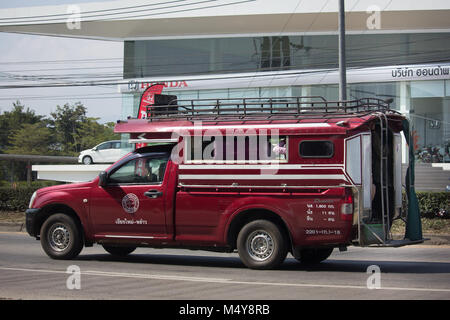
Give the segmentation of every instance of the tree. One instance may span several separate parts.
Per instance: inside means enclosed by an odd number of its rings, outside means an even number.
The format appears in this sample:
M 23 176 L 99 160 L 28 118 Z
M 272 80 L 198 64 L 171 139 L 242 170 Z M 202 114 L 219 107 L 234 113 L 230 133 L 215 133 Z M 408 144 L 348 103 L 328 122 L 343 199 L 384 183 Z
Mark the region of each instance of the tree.
M 58 152 L 52 148 L 55 143 L 54 135 L 44 122 L 40 122 L 33 124 L 24 124 L 20 129 L 13 131 L 10 137 L 10 142 L 11 146 L 6 149 L 6 152 L 12 154 L 46 155 L 53 155 Z
M 34 110 L 27 108 L 18 101 L 13 104 L 13 109 L 10 111 L 6 111 L 0 115 L 0 153 L 2 153 L 11 146 L 10 135 L 16 130 L 20 130 L 24 124 L 34 124 L 40 122 L 44 120 L 44 116 L 35 114 Z
M 113 133 L 114 123 L 101 124 L 97 122 L 99 118 L 90 118 L 86 116 L 87 108 L 79 102 L 73 105 L 66 104 L 62 107 L 58 106 L 49 119 L 37 114 L 17 101 L 13 105 L 13 109 L 0 114 L 0 153 L 46 155 L 66 155 L 77 156 L 81 150 L 91 148 L 103 141 L 119 139 L 119 135 Z M 5 179 L 24 179 L 26 163 L 14 163 L 10 161 L 0 161 L 0 180 Z
M 114 123 L 100 124 L 97 122 L 100 118 L 88 118 L 82 122 L 75 137 L 76 144 L 79 151 L 91 148 L 100 143 L 104 141 L 120 139 L 120 135 L 114 133 L 113 131 Z
M 114 123 L 101 124 L 97 122 L 100 118 L 90 118 L 86 116 L 87 110 L 81 103 L 77 103 L 74 105 L 65 104 L 63 107 L 57 106 L 56 111 L 51 114 L 53 120 L 50 121 L 55 131 L 57 145 L 58 145 L 63 154 L 68 155 L 77 156 L 80 151 L 91 148 L 103 141 L 120 139 L 120 135 L 115 135 L 113 131 Z
M 51 113 L 53 120 L 50 121 L 53 126 L 55 131 L 57 143 L 58 143 L 62 152 L 68 155 L 77 155 L 75 154 L 81 150 L 79 144 L 76 140 L 79 135 L 79 131 L 82 127 L 82 123 L 87 120 L 86 114 L 87 110 L 81 103 L 77 103 L 74 105 L 65 104 L 62 108 L 58 105 L 55 112 Z
M 35 127 L 24 129 L 25 126 L 32 126 L 38 124 L 41 126 L 45 127 L 47 123 L 44 116 L 35 114 L 35 112 L 29 108 L 27 108 L 18 101 L 14 103 L 11 111 L 6 111 L 0 115 L 0 153 L 8 152 L 9 153 L 15 148 L 14 150 L 23 153 L 28 153 L 29 149 L 33 144 L 28 144 L 27 145 L 29 139 L 36 136 Z M 26 163 L 22 162 L 14 163 L 10 161 L 0 161 L 0 180 L 7 179 L 15 180 L 17 176 L 20 179 L 26 179 Z M 20 132 L 21 137 L 17 136 L 14 140 L 15 135 Z M 44 134 L 40 129 L 38 135 Z M 26 148 L 24 144 L 27 144 Z

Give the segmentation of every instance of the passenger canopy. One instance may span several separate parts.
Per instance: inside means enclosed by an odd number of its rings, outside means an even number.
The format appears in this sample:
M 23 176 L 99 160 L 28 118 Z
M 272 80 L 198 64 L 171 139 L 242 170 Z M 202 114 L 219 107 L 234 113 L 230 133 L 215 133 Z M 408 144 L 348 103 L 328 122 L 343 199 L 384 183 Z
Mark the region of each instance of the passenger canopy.
M 172 161 L 179 164 L 179 187 L 184 188 L 212 188 L 216 190 L 247 192 L 303 192 L 308 189 L 310 193 L 338 192 L 344 197 L 344 188 L 351 188 L 354 212 L 353 222 L 356 228 L 354 242 L 360 245 L 384 245 L 393 243 L 390 231 L 393 220 L 405 216 L 402 212 L 401 135 L 406 118 L 390 108 L 389 103 L 375 98 L 341 102 L 330 102 L 320 97 L 260 98 L 180 100 L 171 95 L 170 98 L 155 98 L 155 101 L 167 101 L 165 105 L 148 105 L 146 119 L 131 119 L 117 122 L 115 133 L 129 133 L 132 143 L 173 143 Z

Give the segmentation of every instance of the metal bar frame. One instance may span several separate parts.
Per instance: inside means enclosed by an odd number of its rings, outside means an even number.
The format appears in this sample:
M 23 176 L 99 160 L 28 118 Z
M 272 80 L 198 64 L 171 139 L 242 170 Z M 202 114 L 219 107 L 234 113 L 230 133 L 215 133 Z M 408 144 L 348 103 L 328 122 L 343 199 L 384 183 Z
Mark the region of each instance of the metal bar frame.
M 324 98 L 320 96 L 306 96 L 304 97 L 241 98 L 207 99 L 197 99 L 175 100 L 167 105 L 155 105 L 148 107 L 148 121 L 161 121 L 186 119 L 191 120 L 219 121 L 248 120 L 259 120 L 263 119 L 280 120 L 287 120 L 316 117 L 320 118 L 346 116 L 361 116 L 375 112 L 383 112 L 392 111 L 388 102 L 377 98 L 367 98 L 342 102 L 343 101 L 328 101 Z

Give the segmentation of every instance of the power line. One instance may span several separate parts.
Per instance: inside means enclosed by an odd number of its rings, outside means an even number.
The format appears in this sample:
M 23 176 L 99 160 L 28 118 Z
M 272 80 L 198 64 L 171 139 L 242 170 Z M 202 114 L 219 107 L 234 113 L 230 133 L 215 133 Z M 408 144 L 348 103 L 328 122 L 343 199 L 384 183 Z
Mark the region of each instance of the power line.
M 162 4 L 167 4 L 188 1 L 186 0 L 177 0 L 173 1 L 163 2 L 152 4 L 140 5 L 134 6 L 130 6 L 118 8 L 106 9 L 99 10 L 83 11 L 83 14 L 86 13 L 88 14 L 91 13 L 105 12 L 119 10 L 130 9 L 134 9 L 146 7 L 159 5 Z M 73 14 L 71 13 L 64 13 L 60 14 L 45 15 L 35 16 L 28 16 L 16 17 L 4 18 L 0 18 L 0 21 L 3 20 L 28 19 L 33 18 L 41 18 L 59 16 L 69 16 Z
M 110 11 L 123 10 L 122 12 L 110 13 L 98 14 L 90 15 L 90 13 L 96 13 L 96 11 L 90 12 L 80 12 L 80 18 L 104 17 L 109 16 L 116 15 L 120 15 L 139 12 L 143 12 L 151 10 L 158 10 L 163 9 L 174 8 L 197 4 L 221 1 L 219 0 L 204 0 L 196 2 L 169 6 L 159 8 L 155 8 L 143 10 L 139 10 L 125 11 L 128 9 L 135 9 L 140 6 L 131 7 L 127 7 L 112 9 L 106 9 L 103 11 Z M 74 13 L 65 13 L 63 14 L 58 14 L 45 16 L 37 16 L 29 18 L 25 17 L 21 20 L 12 22 L 4 22 L 1 24 L 15 24 L 35 22 L 40 22 L 47 23 L 51 21 L 59 21 L 63 20 L 64 22 Z M 172 1 L 164 3 L 144 5 L 142 7 L 154 6 L 162 4 L 168 4 L 188 1 L 186 0 L 181 0 L 177 1 Z M 45 19 L 29 20 L 31 19 L 51 17 L 53 16 L 64 16 L 59 18 L 51 18 Z M 8 20 L 8 18 L 3 18 L 2 20 Z M 97 12 L 101 12 L 103 10 L 97 10 Z M 15 19 L 14 18 L 9 18 L 10 19 Z
M 83 94 L 83 96 L 78 95 L 80 94 L 74 95 L 59 95 L 47 96 L 49 95 L 42 96 L 44 95 L 36 96 L 26 96 L 20 95 L 20 100 L 24 99 L 28 100 L 33 99 L 44 99 L 44 100 L 48 98 L 65 98 L 73 100 L 73 99 L 94 96 L 100 96 L 119 95 L 123 95 L 119 92 L 115 91 L 116 92 L 95 93 L 87 94 Z M 12 100 L 17 99 L 17 96 L 12 96 L 8 97 L 0 97 L 0 100 Z
M 152 12 L 158 10 L 174 8 L 183 7 L 213 2 L 222 1 L 220 0 L 203 0 L 201 1 L 178 5 L 169 6 L 165 7 L 152 9 L 150 13 L 134 15 L 127 15 L 127 14 L 132 13 L 142 12 L 142 10 L 137 10 L 125 12 L 111 13 L 104 14 L 98 15 L 84 15 L 80 16 L 82 22 L 107 21 L 112 21 L 120 19 L 126 19 L 159 15 L 170 14 L 191 11 L 206 9 L 216 8 L 238 4 L 257 1 L 255 0 L 244 0 L 221 4 L 205 6 L 201 7 L 168 11 L 164 12 Z M 4 26 L 11 25 L 17 25 L 27 23 L 33 23 L 37 22 L 42 24 L 46 24 L 52 21 L 55 23 L 62 22 L 66 22 L 66 19 L 60 18 L 51 18 L 44 20 L 26 20 L 10 22 L 4 22 L 0 24 Z M 107 16 L 111 16 L 113 15 L 126 15 L 128 16 L 123 17 L 113 18 L 102 18 Z M 97 19 L 87 20 L 83 21 L 84 19 L 93 17 L 97 17 Z M 148 9 L 143 11 L 149 11 Z
M 291 19 L 297 10 L 300 5 L 303 1 L 304 0 L 299 0 L 297 3 L 297 4 L 292 12 L 286 21 L 282 28 L 282 29 L 279 34 L 281 35 L 282 34 L 289 23 Z M 272 78 L 269 84 L 269 85 L 273 82 L 274 78 Z M 252 81 L 250 81 L 249 84 L 250 87 Z M 261 55 L 263 54 L 261 51 Z M 281 64 L 281 61 L 280 62 Z
M 433 52 L 425 51 L 420 52 L 399 54 L 394 52 L 392 55 L 381 55 L 373 57 L 362 58 L 357 60 L 353 59 L 351 65 L 355 65 L 356 63 L 371 62 L 383 59 L 383 64 L 385 64 L 387 59 L 397 59 L 403 57 L 411 57 L 427 55 L 428 60 L 434 57 L 438 57 L 442 60 L 447 59 L 440 54 L 447 53 L 450 60 L 450 52 L 446 49 L 441 50 L 434 50 Z M 9 72 L 16 72 L 20 70 L 4 70 L 6 71 L 0 71 L 0 73 L 8 74 L 8 77 L 20 78 L 22 77 L 26 78 L 41 77 L 48 77 L 52 79 L 61 79 L 75 77 L 79 77 L 81 78 L 85 76 L 90 77 L 95 76 L 99 77 L 104 76 L 121 76 L 124 72 L 113 73 L 115 72 L 78 73 L 50 74 L 27 75 L 21 74 L 9 74 Z M 186 66 L 200 66 L 223 65 L 235 66 L 253 63 L 256 61 L 254 60 L 243 60 L 245 61 L 231 62 L 225 62 L 221 61 L 213 63 L 205 62 L 199 62 L 195 63 L 191 62 L 170 64 L 173 66 L 181 67 Z M 27 72 L 50 71 L 83 70 L 89 70 L 93 69 L 98 70 L 116 69 L 124 67 L 98 67 L 76 68 L 41 69 L 27 70 L 22 70 L 20 71 Z M 157 67 L 164 67 L 168 64 L 164 63 L 165 64 L 156 64 L 140 65 L 135 68 L 152 68 L 154 72 L 160 70 L 167 72 L 166 68 L 162 68 L 158 69 Z M 323 55 L 318 54 L 314 54 L 315 60 L 337 57 L 333 54 Z M 328 60 L 320 63 L 310 63 L 308 67 L 322 67 L 329 63 Z M 235 69 L 223 68 L 225 69 L 218 69 L 211 70 L 211 72 L 220 71 L 238 71 L 242 72 L 243 68 Z M 289 69 L 301 67 L 299 65 L 283 66 L 283 69 L 287 68 Z M 298 57 L 301 58 L 301 55 L 290 55 L 290 59 Z M 254 69 L 246 69 L 250 71 Z
M 166 55 L 156 55 L 154 54 L 150 57 L 144 57 L 140 58 L 136 57 L 116 58 L 79 59 L 67 60 L 56 60 L 18 61 L 0 62 L 0 65 L 23 64 L 54 64 L 73 62 L 84 63 L 100 63 L 98 62 L 106 63 L 113 60 L 120 62 L 124 60 L 129 63 L 134 63 L 145 62 L 153 60 L 158 60 Z M 444 36 L 400 42 L 395 42 L 370 46 L 358 46 L 350 48 L 355 51 L 366 51 L 372 49 L 377 49 L 389 47 L 400 47 L 405 45 L 423 43 L 433 41 L 438 41 L 440 40 L 445 41 L 449 40 L 449 36 L 446 33 Z M 75 68 L 71 67 L 65 68 L 38 69 L 26 70 L 21 69 L 20 71 L 39 71 L 48 70 L 57 71 L 61 70 L 106 69 L 110 69 L 123 68 L 123 63 L 117 66 L 89 67 L 83 67 Z M 333 52 L 337 49 L 332 47 L 326 48 L 320 47 L 313 47 L 309 50 L 320 51 L 326 51 L 322 55 L 315 52 L 314 57 L 327 57 L 327 51 Z M 139 67 L 155 66 L 159 66 L 162 64 L 139 64 Z M 262 54 L 272 51 L 271 49 L 267 50 L 258 50 Z M 444 50 L 432 51 L 435 52 L 448 52 L 448 50 Z M 348 35 L 350 39 L 360 35 Z M 3 70 L 6 72 L 16 72 L 16 70 Z M 170 40 L 150 40 L 153 41 L 172 41 Z M 291 57 L 297 57 L 295 53 L 291 55 Z M 226 62 L 218 62 L 214 64 L 221 64 Z M 403 55 L 411 55 L 409 52 Z M 211 64 L 206 62 L 202 64 Z M 332 57 L 333 53 L 328 56 Z M 401 48 L 396 49 L 401 51 Z M 183 64 L 175 64 L 178 65 L 185 65 Z
M 92 67 L 74 67 L 60 68 L 40 69 L 32 69 L 8 70 L 0 70 L 0 72 L 28 72 L 47 71 L 58 71 L 77 70 L 89 70 L 96 69 L 94 70 L 105 69 L 123 69 L 123 65 L 119 65 L 121 66 L 117 66 L 99 67 L 100 66 Z
M 446 122 L 442 120 L 431 118 L 423 116 L 418 115 L 413 113 L 409 113 L 409 117 L 417 118 L 429 121 L 437 121 L 447 126 L 450 126 L 450 122 Z
M 122 96 L 116 97 L 118 96 L 103 97 L 105 96 L 97 97 L 88 97 L 78 96 L 80 97 L 72 98 L 67 98 L 63 97 L 55 98 L 51 97 L 39 98 L 17 98 L 20 101 L 35 100 L 39 101 L 46 100 L 55 101 L 60 100 L 71 101 L 76 100 L 80 101 L 89 100 L 96 100 L 103 99 L 101 100 L 112 99 L 122 99 Z M 16 100 L 16 97 L 12 99 L 0 99 L 1 100 L 6 100 L 4 101 L 12 100 Z
M 107 85 L 122 84 L 129 79 L 123 79 L 120 74 L 96 74 L 80 77 L 78 74 L 71 77 L 64 77 L 60 75 L 54 75 L 53 78 L 47 77 L 33 76 L 31 77 L 14 75 L 15 78 L 9 82 L 17 82 L 18 80 L 45 81 L 66 80 L 69 82 L 63 83 L 48 83 L 32 85 L 22 84 L 0 85 L 0 89 L 24 88 L 35 87 L 53 87 L 76 86 L 88 86 Z M 321 64 L 322 69 L 304 71 L 295 69 L 299 66 L 280 67 L 278 70 L 255 70 L 254 68 L 248 69 L 233 69 L 221 70 L 227 72 L 222 74 L 237 72 L 241 73 L 246 72 L 264 72 L 264 74 L 254 76 L 271 76 L 266 73 L 269 72 L 273 72 L 272 76 L 280 76 L 278 71 L 293 70 L 294 72 L 288 74 L 295 75 L 295 74 L 300 75 L 307 73 L 312 73 L 316 72 L 321 73 L 335 70 L 335 68 L 329 68 L 334 64 L 330 62 L 325 65 Z M 354 66 L 353 69 L 361 69 L 369 67 L 376 67 L 377 65 L 367 65 L 368 62 L 375 60 L 379 60 L 379 56 L 371 58 L 358 60 L 361 65 L 364 61 L 366 64 L 363 66 Z M 191 72 L 185 75 L 190 81 L 195 81 L 198 79 L 189 79 L 190 76 L 197 75 L 207 75 L 208 72 L 202 71 L 197 72 Z M 449 60 L 443 59 L 428 59 L 427 63 L 439 63 L 446 62 Z M 245 77 L 249 77 L 247 76 L 237 75 L 224 77 L 219 76 L 215 79 L 227 79 Z M 179 81 L 179 78 L 184 76 L 181 74 L 176 74 L 177 79 L 173 79 L 163 80 L 166 82 L 175 81 Z M 382 62 L 385 63 L 388 58 L 398 58 L 400 55 L 394 55 L 389 57 L 384 56 Z M 103 80 L 70 81 L 68 80 L 85 79 L 90 77 L 93 79 L 101 79 Z M 213 70 L 208 73 L 211 74 L 217 74 L 218 70 Z M 203 80 L 214 79 L 209 77 L 207 78 L 201 78 L 197 80 Z M 314 67 L 317 65 L 311 64 L 307 67 Z M 416 55 L 421 55 L 425 53 L 419 53 Z M 157 77 L 155 74 L 151 77 Z M 282 75 L 285 76 L 286 72 Z
M 39 61 L 34 60 L 18 61 L 14 61 L 0 62 L 0 65 L 9 64 L 24 64 L 49 63 L 47 64 L 54 63 L 59 63 L 76 62 L 83 63 L 102 62 L 106 62 L 106 60 L 118 60 L 120 61 L 124 58 L 120 57 L 117 57 L 119 58 L 102 58 L 82 59 L 78 59 L 58 60 L 37 60 Z
M 327 6 L 329 2 L 329 0 L 327 0 L 325 4 L 322 7 L 319 12 L 315 15 L 314 19 L 308 27 L 306 31 L 303 34 L 305 35 L 312 27 L 312 26 L 316 21 L 318 17 L 322 12 L 326 5 Z M 290 20 L 292 16 L 302 2 L 303 1 L 299 1 L 294 11 L 291 15 L 291 17 L 287 20 Z M 283 28 L 282 32 L 283 32 L 285 27 L 286 27 L 288 22 L 287 21 L 285 25 Z M 297 80 L 300 75 L 295 79 Z M 272 82 L 274 79 L 273 77 Z
M 107 85 L 115 85 L 128 84 L 129 79 L 124 80 L 107 82 L 109 81 L 102 82 L 97 81 L 84 81 L 69 83 L 53 83 L 30 85 L 0 85 L 0 89 L 34 88 L 53 87 L 80 87 L 84 86 Z M 186 81 L 191 81 L 218 80 L 237 79 L 244 78 L 248 78 L 248 75 L 235 75 L 233 76 L 222 76 L 214 78 L 209 77 L 205 78 L 196 78 L 190 79 L 187 75 Z M 294 72 L 284 73 L 281 75 L 277 75 L 281 78 L 291 77 L 296 75 L 303 74 L 311 74 L 315 73 L 322 72 L 327 69 L 322 70 L 296 71 Z M 169 82 L 180 81 L 180 79 L 169 79 L 161 80 L 163 82 Z M 251 77 L 266 77 L 271 75 L 264 73 L 266 74 L 255 75 Z M 276 73 L 278 71 L 272 71 Z
M 52 75 L 39 75 L 33 76 L 13 75 L 2 81 L 4 85 L 0 85 L 0 89 L 10 89 L 34 87 L 55 87 L 70 86 L 74 83 L 74 86 L 80 86 L 80 82 L 89 84 L 89 86 L 110 86 L 116 84 L 114 81 L 129 81 L 130 78 L 124 79 L 121 73 L 119 74 L 109 73 L 111 74 L 102 73 L 100 74 L 74 74 L 70 76 Z M 268 68 L 267 70 L 262 69 L 256 70 L 254 68 L 244 69 L 231 69 L 215 70 L 207 72 L 204 71 L 192 72 L 185 74 L 186 80 L 195 75 L 205 75 L 212 74 L 217 75 L 219 71 L 222 75 L 235 73 L 256 72 L 274 72 L 273 77 L 280 77 L 279 72 L 289 70 L 297 71 L 299 75 L 313 72 L 310 70 L 306 72 L 297 70 L 299 66 L 294 65 L 287 67 L 281 67 L 277 70 Z M 372 60 L 378 60 L 378 58 L 360 60 L 360 64 L 366 63 L 364 66 L 353 66 L 353 69 L 361 69 L 380 66 L 378 64 L 372 65 L 366 64 Z M 324 65 L 320 65 L 321 69 L 316 70 L 319 73 L 323 73 L 325 77 L 327 73 L 322 70 L 334 71 L 333 64 L 331 62 Z M 448 62 L 448 59 L 429 59 L 428 63 L 443 63 Z M 45 82 L 41 84 L 30 85 L 22 83 L 24 81 Z M 398 54 L 391 57 L 384 57 L 384 62 L 389 61 L 390 58 L 398 59 Z M 184 75 L 178 74 L 176 80 L 170 79 L 164 82 L 177 81 Z M 64 83 L 55 83 L 50 81 L 64 81 Z M 313 68 L 316 65 L 310 64 L 309 67 Z M 150 77 L 154 78 L 158 76 L 154 74 Z M 418 63 L 423 60 L 417 59 Z M 218 78 L 224 78 L 219 75 Z M 146 81 L 144 77 L 142 81 Z M 195 79 L 191 80 L 189 81 L 195 81 Z M 167 72 L 163 74 L 167 75 Z M 135 79 L 136 77 L 131 78 Z

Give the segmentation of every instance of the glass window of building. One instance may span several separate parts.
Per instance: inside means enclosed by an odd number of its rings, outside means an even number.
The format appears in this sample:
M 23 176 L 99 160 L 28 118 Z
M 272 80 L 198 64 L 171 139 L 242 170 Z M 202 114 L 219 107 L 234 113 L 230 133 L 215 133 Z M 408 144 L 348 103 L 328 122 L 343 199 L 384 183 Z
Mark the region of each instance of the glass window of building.
M 336 35 L 309 35 L 307 36 L 276 36 L 220 38 L 125 41 L 124 56 L 124 78 L 132 78 L 177 75 L 190 75 L 210 73 L 236 73 L 258 71 L 264 71 L 298 69 L 315 69 L 338 68 L 338 40 Z M 413 64 L 437 61 L 450 61 L 450 33 L 427 33 L 423 34 L 377 34 L 347 35 L 347 57 L 348 67 L 391 66 L 406 64 Z
M 411 83 L 411 107 L 409 115 L 413 126 L 415 141 L 415 150 L 417 161 L 424 163 L 450 162 L 449 147 L 450 149 L 450 97 L 446 96 L 445 81 L 415 81 Z

